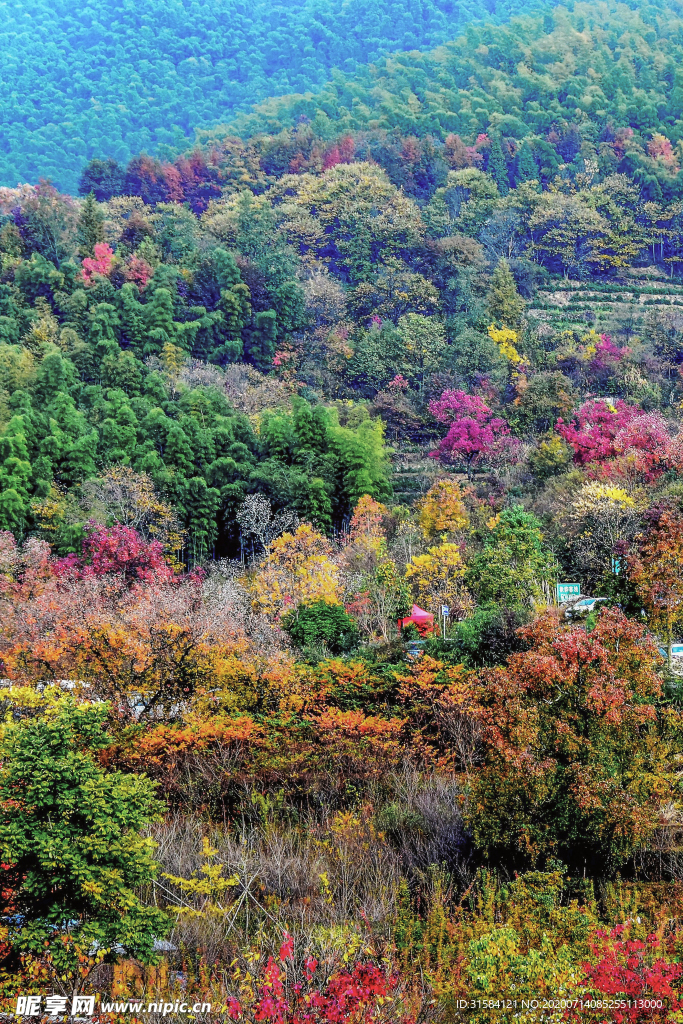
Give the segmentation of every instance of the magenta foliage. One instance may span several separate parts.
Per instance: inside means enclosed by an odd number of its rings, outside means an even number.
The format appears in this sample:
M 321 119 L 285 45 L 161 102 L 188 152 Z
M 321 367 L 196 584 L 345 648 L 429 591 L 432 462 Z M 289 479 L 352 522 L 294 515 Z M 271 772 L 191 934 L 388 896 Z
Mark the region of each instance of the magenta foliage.
M 669 446 L 671 439 L 666 422 L 659 413 L 651 412 L 634 418 L 615 438 L 615 446 L 622 451 L 634 450 L 651 453 L 660 452 L 664 457 Z
M 560 418 L 557 422 L 556 428 L 561 437 L 573 447 L 575 461 L 581 465 L 596 461 L 600 462 L 615 457 L 618 453 L 614 443 L 617 435 L 629 425 L 634 418 L 644 415 L 642 410 L 619 399 L 613 405 L 604 400 L 590 400 L 581 407 L 571 422 L 566 423 Z
M 498 458 L 506 450 L 512 458 L 515 446 L 507 424 L 503 419 L 494 417 L 492 411 L 482 398 L 460 391 L 445 391 L 439 399 L 430 402 L 430 411 L 439 422 L 450 424 L 448 433 L 431 456 L 446 462 L 464 462 L 469 470 L 477 462 L 494 455 Z
M 646 412 L 621 400 L 611 405 L 603 400 L 592 400 L 584 404 L 570 424 L 558 419 L 556 430 L 573 448 L 575 461 L 580 464 L 603 463 L 623 455 L 632 455 L 637 469 L 648 474 L 663 470 L 671 442 L 666 422 L 660 414 Z
M 94 258 L 88 257 L 84 258 L 82 262 L 82 277 L 86 283 L 90 283 L 94 275 L 106 276 L 111 269 L 114 254 L 110 246 L 104 243 L 97 243 L 94 247 Z
M 439 399 L 432 400 L 429 404 L 430 413 L 440 422 L 447 424 L 461 418 L 470 418 L 480 423 L 486 423 L 492 416 L 491 410 L 480 396 L 471 396 L 462 390 L 446 390 Z
M 603 371 L 608 370 L 630 353 L 627 348 L 619 348 L 612 340 L 609 334 L 601 334 L 600 339 L 596 345 L 596 349 L 595 354 L 590 362 L 590 368 L 593 373 L 599 373 Z
M 117 524 L 111 528 L 92 524 L 83 542 L 81 555 L 71 554 L 59 560 L 55 567 L 57 575 L 71 575 L 81 578 L 111 574 L 121 576 L 127 583 L 140 582 L 164 581 L 173 579 L 175 574 L 163 557 L 163 545 L 157 541 L 146 541 L 135 529 Z
M 659 413 L 651 412 L 634 418 L 615 438 L 615 446 L 618 451 L 626 455 L 632 455 L 636 469 L 645 475 L 645 480 L 652 481 L 665 470 L 672 442 L 666 422 Z

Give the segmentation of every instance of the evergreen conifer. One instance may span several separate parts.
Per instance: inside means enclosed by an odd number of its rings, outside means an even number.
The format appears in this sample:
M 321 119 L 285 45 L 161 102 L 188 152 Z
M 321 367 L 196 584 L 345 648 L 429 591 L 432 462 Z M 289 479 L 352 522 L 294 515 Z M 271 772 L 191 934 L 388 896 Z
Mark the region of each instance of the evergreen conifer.
M 505 259 L 501 258 L 495 268 L 487 298 L 487 305 L 489 316 L 499 326 L 503 326 L 513 329 L 517 328 L 524 307 L 524 303 L 518 291 L 508 263 Z
M 488 173 L 492 176 L 497 185 L 501 195 L 507 195 L 509 188 L 508 167 L 503 152 L 500 135 L 496 132 L 492 138 L 487 168 Z
M 78 253 L 82 258 L 94 256 L 94 249 L 95 245 L 104 241 L 104 216 L 96 200 L 94 192 L 92 190 L 86 197 L 81 208 L 78 224 Z
M 522 182 L 537 179 L 538 175 L 538 169 L 528 142 L 524 141 L 518 151 L 515 161 L 514 176 L 516 185 Z

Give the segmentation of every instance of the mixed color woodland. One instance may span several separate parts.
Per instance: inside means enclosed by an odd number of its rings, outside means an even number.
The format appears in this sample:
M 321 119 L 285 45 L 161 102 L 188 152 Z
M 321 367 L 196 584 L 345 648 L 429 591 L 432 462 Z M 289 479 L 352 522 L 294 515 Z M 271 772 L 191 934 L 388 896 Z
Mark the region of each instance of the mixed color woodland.
M 214 1012 L 192 1018 L 303 1024 L 334 1022 L 671 1022 L 683 1020 L 683 15 L 676 7 L 577 4 L 495 25 L 469 24 L 465 36 L 430 53 L 379 54 L 397 46 L 448 39 L 448 4 L 428 6 L 432 36 L 401 22 L 349 56 L 376 63 L 330 74 L 338 50 L 272 87 L 318 91 L 271 99 L 220 128 L 187 104 L 198 135 L 172 152 L 122 154 L 113 127 L 102 139 L 99 106 L 83 115 L 93 129 L 93 157 L 78 147 L 41 179 L 0 190 L 0 1000 L 13 1013 L 17 992 L 209 1002 Z M 558 604 L 558 585 L 569 585 L 584 604 Z M 235 110 L 262 93 L 232 91 Z M 197 68 L 206 44 L 197 20 Z M 213 103 L 197 78 L 196 103 Z M 107 1019 L 132 1019 L 114 1003 Z

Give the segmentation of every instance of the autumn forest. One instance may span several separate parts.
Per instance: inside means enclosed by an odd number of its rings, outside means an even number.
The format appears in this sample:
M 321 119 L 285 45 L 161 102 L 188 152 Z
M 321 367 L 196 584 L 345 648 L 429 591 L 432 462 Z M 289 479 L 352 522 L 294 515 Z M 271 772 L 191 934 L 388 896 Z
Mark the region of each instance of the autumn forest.
M 227 1020 L 284 1024 L 675 1023 L 683 1016 L 683 11 L 677 3 L 465 4 L 418 2 L 191 3 L 68 6 L 10 0 L 0 63 L 0 925 L 0 1000 L 4 1014 L 57 1021 L 82 997 L 98 1021 Z

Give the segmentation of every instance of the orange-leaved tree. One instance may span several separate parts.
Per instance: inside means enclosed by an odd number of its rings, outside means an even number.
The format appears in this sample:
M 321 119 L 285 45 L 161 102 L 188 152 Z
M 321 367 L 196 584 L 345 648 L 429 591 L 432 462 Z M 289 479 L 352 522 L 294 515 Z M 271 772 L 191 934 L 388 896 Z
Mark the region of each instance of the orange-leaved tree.
M 453 690 L 463 710 L 479 726 L 480 764 L 468 773 L 469 817 L 475 843 L 493 859 L 520 866 L 541 864 L 550 857 L 559 857 L 576 869 L 603 874 L 621 865 L 665 823 L 667 809 L 676 799 L 678 788 L 674 766 L 682 714 L 663 703 L 661 661 L 655 643 L 643 626 L 627 619 L 619 610 L 603 610 L 593 631 L 561 623 L 554 612 L 547 613 L 522 631 L 529 650 L 510 656 L 506 666 L 483 670 Z
M 348 534 L 343 550 L 343 565 L 348 572 L 364 575 L 373 571 L 378 562 L 386 558 L 386 540 L 385 521 L 388 515 L 388 508 L 368 495 L 362 495 L 357 503 L 350 521 Z
M 107 700 L 117 718 L 123 721 L 144 717 L 179 720 L 193 708 L 237 714 L 255 708 L 261 701 L 271 658 L 277 655 L 277 639 L 268 621 L 250 610 L 248 597 L 233 580 L 222 580 L 212 573 L 205 580 L 196 574 L 179 578 L 165 571 L 158 579 L 145 572 L 144 579 L 128 581 L 122 573 L 63 573 L 60 563 L 50 559 L 46 544 L 33 541 L 20 550 L 10 544 L 0 545 L 0 667 L 3 675 L 22 685 L 65 683 L 90 699 Z
M 677 510 L 664 506 L 655 506 L 645 515 L 645 529 L 636 539 L 636 548 L 629 560 L 629 572 L 638 594 L 649 613 L 653 626 L 661 632 L 667 647 L 667 658 L 669 671 L 671 667 L 671 649 L 675 630 L 683 621 L 683 516 Z

